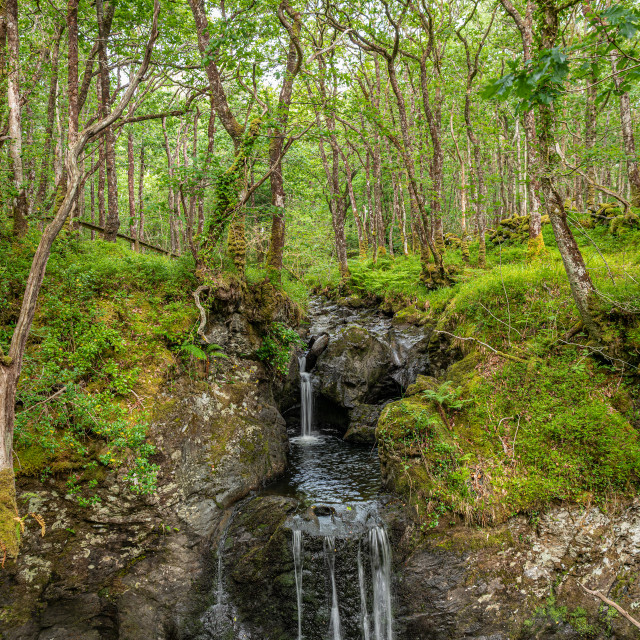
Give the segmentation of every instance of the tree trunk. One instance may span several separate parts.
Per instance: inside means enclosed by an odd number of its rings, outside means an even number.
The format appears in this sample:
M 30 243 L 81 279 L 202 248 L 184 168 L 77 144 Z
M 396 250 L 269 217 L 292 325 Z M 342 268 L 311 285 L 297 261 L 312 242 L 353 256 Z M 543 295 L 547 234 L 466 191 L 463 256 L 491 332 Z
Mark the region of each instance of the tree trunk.
M 630 99 L 628 92 L 624 92 L 619 95 L 620 105 L 620 114 L 622 134 L 626 161 L 626 165 L 630 191 L 630 200 L 633 206 L 640 207 L 640 171 L 637 158 L 633 126 L 631 114 Z M 620 80 L 616 70 L 616 64 L 617 60 L 615 56 L 612 59 L 613 75 L 616 88 L 620 87 Z
M 585 149 L 587 156 L 586 172 L 588 177 L 587 188 L 586 206 L 588 210 L 595 211 L 596 207 L 596 192 L 594 184 L 597 180 L 596 179 L 593 157 L 595 148 L 597 112 L 596 101 L 598 88 L 595 84 L 596 78 L 592 75 L 588 79 L 589 85 L 587 88 L 586 95 L 585 124 Z
M 282 1 L 278 9 L 278 15 L 281 22 L 289 34 L 289 47 L 286 67 L 278 102 L 276 121 L 269 150 L 270 166 L 273 170 L 270 176 L 272 216 L 271 239 L 267 258 L 269 278 L 280 283 L 283 264 L 283 254 L 285 242 L 285 201 L 284 180 L 282 170 L 282 159 L 285 131 L 289 115 L 289 111 L 295 79 L 301 67 L 302 61 L 302 51 L 299 41 L 299 37 L 301 29 L 301 17 L 299 12 L 293 10 L 286 1 Z M 285 11 L 292 20 L 292 24 L 288 23 Z
M 368 249 L 364 227 L 362 219 L 359 213 L 353 187 L 352 179 L 353 173 L 347 155 L 341 152 L 344 164 L 346 180 L 348 189 L 348 194 L 350 199 L 352 211 L 356 225 L 358 237 L 359 251 L 360 258 L 364 260 L 367 256 Z
M 27 232 L 28 226 L 27 218 L 28 212 L 28 206 L 26 196 L 26 188 L 22 155 L 22 129 L 20 83 L 20 65 L 18 21 L 18 5 L 17 0 L 6 0 L 6 29 L 7 51 L 7 94 L 9 114 L 9 130 L 10 144 L 9 149 L 15 194 L 12 206 L 13 212 L 13 235 L 20 238 Z
M 15 399 L 18 374 L 16 365 L 0 363 L 0 558 L 6 552 L 9 557 L 17 556 L 19 545 L 19 539 L 15 532 L 17 528 L 17 524 L 14 519 L 18 514 L 16 500 L 12 448 L 15 417 Z
M 127 149 L 128 153 L 128 170 L 127 174 L 128 178 L 128 193 L 129 215 L 129 235 L 134 239 L 131 248 L 135 250 L 136 242 L 135 207 L 135 173 L 134 148 L 133 131 L 129 128 Z
M 399 221 L 400 225 L 400 229 L 403 251 L 403 255 L 407 256 L 409 252 L 407 234 L 407 223 L 406 206 L 404 196 L 404 188 L 402 179 L 401 179 L 398 186 L 399 194 L 399 202 L 401 217 Z
M 112 127 L 108 127 L 104 133 L 105 163 L 108 199 L 107 204 L 107 214 L 104 226 L 104 240 L 111 242 L 116 242 L 120 224 L 118 208 L 118 196 L 115 145 L 115 135 Z M 103 11 L 103 0 L 97 0 L 96 4 L 100 42 L 98 57 L 100 69 L 101 101 L 101 118 L 106 117 L 110 112 L 110 79 L 107 52 L 107 44 L 111 29 L 111 22 L 108 17 L 110 12 Z
M 95 179 L 93 175 L 90 178 L 90 219 L 91 223 L 95 223 Z M 90 236 L 91 240 L 95 240 L 95 231 L 92 229 L 90 232 Z M 93 167 L 95 159 L 95 152 L 92 152 L 91 159 L 91 163 Z
M 49 90 L 47 109 L 47 116 L 44 135 L 44 143 L 42 152 L 42 156 L 38 189 L 36 193 L 34 206 L 37 208 L 41 206 L 45 199 L 49 176 L 51 160 L 54 122 L 58 89 L 59 61 L 59 56 L 60 42 L 64 27 L 60 26 L 53 44 L 51 55 L 51 76 Z
M 541 167 L 541 185 L 547 210 L 569 282 L 572 294 L 584 326 L 594 340 L 600 340 L 600 332 L 591 312 L 589 304 L 594 288 L 582 256 L 567 221 L 563 198 L 554 184 L 557 160 L 555 149 L 555 115 L 552 105 L 539 104 L 539 136 Z M 541 37 L 539 45 L 541 49 L 552 49 L 556 44 L 559 28 L 559 10 L 554 0 L 537 0 L 540 16 L 540 31 Z
M 139 170 L 138 193 L 138 226 L 136 234 L 136 243 L 135 250 L 140 252 L 140 241 L 144 241 L 144 202 L 143 198 L 144 186 L 144 143 L 141 143 Z
M 467 135 L 472 147 L 474 169 L 476 180 L 476 224 L 479 243 L 478 268 L 486 268 L 486 252 L 485 229 L 486 222 L 483 208 L 486 206 L 486 198 L 484 176 L 484 170 L 479 142 L 472 126 L 470 112 L 470 87 L 468 87 L 465 99 L 464 115 L 465 119 Z

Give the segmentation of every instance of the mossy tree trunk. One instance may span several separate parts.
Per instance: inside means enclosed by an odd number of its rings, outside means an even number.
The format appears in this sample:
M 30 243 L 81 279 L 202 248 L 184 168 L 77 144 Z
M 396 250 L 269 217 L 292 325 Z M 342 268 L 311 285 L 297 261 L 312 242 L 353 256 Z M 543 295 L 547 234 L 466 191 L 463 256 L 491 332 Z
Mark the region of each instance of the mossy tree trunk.
M 555 146 L 555 137 L 556 119 L 553 105 L 539 104 L 539 135 L 541 170 L 541 185 L 546 207 L 567 275 L 571 290 L 583 324 L 592 339 L 600 340 L 600 332 L 591 311 L 590 304 L 595 290 L 581 253 L 568 223 L 563 198 L 556 187 L 557 157 Z M 562 9 L 556 5 L 556 0 L 537 0 L 539 12 L 540 50 L 548 50 L 556 46 L 559 30 L 559 16 Z
M 15 415 L 15 399 L 17 379 L 18 363 L 5 364 L 0 362 L 0 559 L 6 554 L 10 557 L 16 557 L 19 546 L 18 530 L 14 519 L 18 514 L 15 496 L 15 487 L 12 450 Z

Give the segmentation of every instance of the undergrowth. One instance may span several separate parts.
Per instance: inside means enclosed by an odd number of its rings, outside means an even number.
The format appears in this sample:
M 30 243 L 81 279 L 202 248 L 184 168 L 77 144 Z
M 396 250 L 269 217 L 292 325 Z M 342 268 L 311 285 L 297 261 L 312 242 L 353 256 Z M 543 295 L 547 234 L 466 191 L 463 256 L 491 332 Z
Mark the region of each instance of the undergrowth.
M 617 348 L 606 357 L 582 334 L 562 263 L 549 229 L 545 228 L 546 250 L 541 260 L 527 264 L 525 245 L 489 247 L 487 270 L 469 268 L 461 272 L 455 286 L 430 293 L 418 284 L 419 260 L 413 256 L 354 263 L 344 296 L 378 298 L 399 321 L 426 324 L 434 330 L 434 348 L 451 363 L 443 381 L 422 379 L 422 390 L 388 406 L 380 419 L 377 434 L 390 483 L 408 498 L 423 530 L 438 525 L 445 513 L 456 514 L 468 522 L 487 523 L 499 521 L 518 513 L 536 513 L 557 499 L 604 506 L 637 494 L 640 487 L 640 375 L 640 233 L 631 230 L 617 239 L 599 228 L 587 230 L 591 240 L 581 236 L 580 243 L 597 291 L 594 306 L 609 343 Z M 459 254 L 450 250 L 446 259 L 459 264 Z
M 54 244 L 18 386 L 14 450 L 16 475 L 38 475 L 67 474 L 67 490 L 83 507 L 100 501 L 96 491 L 108 470 L 124 469 L 124 482 L 133 493 L 153 493 L 158 467 L 152 461 L 155 447 L 146 440 L 152 401 L 177 352 L 194 334 L 196 311 L 188 294 L 195 286 L 189 261 L 134 253 L 119 245 L 101 242 L 80 242 L 72 238 L 62 238 Z M 0 345 L 7 350 L 37 238 L 35 232 L 20 243 L 0 245 Z

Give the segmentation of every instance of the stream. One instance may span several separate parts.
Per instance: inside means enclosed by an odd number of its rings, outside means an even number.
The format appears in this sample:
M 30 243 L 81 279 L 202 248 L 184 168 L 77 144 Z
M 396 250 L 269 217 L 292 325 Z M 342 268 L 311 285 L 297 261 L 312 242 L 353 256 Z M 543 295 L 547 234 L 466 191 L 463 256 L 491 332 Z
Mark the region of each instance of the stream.
M 287 606 L 296 619 L 285 623 L 288 630 L 277 638 L 301 640 L 390 640 L 394 638 L 392 567 L 392 550 L 381 513 L 384 500 L 378 454 L 375 445 L 348 442 L 343 439 L 349 408 L 322 397 L 322 384 L 328 379 L 326 363 L 332 357 L 329 349 L 318 356 L 303 354 L 299 357 L 299 409 L 288 419 L 289 453 L 287 470 L 283 476 L 237 506 L 237 513 L 251 511 L 250 501 L 258 499 L 284 500 L 295 506 L 284 522 L 287 558 L 278 557 L 277 561 L 292 568 L 290 600 Z M 311 306 L 310 347 L 317 336 L 328 334 L 330 344 L 354 331 L 366 331 L 367 340 L 376 340 L 376 348 L 384 349 L 389 374 L 386 380 L 378 381 L 377 401 L 382 403 L 399 394 L 423 366 L 419 360 L 412 360 L 414 370 L 407 373 L 407 353 L 423 340 L 423 333 L 412 328 L 405 332 L 394 328 L 386 316 L 366 310 L 356 311 L 314 300 Z M 238 622 L 240 618 L 224 585 L 235 587 L 225 573 L 234 572 L 233 563 L 227 556 L 238 538 L 247 539 L 246 530 L 227 525 L 218 548 L 216 604 L 202 618 L 209 633 L 199 638 L 270 639 Z M 338 362 L 338 384 L 354 387 L 350 380 L 340 374 Z M 364 389 L 362 397 L 370 402 L 373 397 Z M 365 365 L 362 375 L 368 376 L 370 369 Z

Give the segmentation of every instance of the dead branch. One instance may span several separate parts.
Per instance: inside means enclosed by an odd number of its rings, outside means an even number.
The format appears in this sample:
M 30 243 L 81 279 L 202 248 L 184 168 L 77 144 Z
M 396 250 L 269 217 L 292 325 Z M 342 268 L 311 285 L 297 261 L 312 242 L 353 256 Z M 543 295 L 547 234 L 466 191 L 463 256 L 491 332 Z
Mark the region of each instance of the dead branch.
M 585 592 L 598 598 L 603 602 L 609 606 L 613 607 L 615 609 L 632 624 L 638 628 L 640 628 L 640 623 L 636 620 L 625 610 L 613 601 L 604 596 L 600 591 L 587 589 L 583 584 L 579 583 L 582 588 Z

